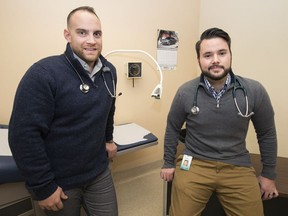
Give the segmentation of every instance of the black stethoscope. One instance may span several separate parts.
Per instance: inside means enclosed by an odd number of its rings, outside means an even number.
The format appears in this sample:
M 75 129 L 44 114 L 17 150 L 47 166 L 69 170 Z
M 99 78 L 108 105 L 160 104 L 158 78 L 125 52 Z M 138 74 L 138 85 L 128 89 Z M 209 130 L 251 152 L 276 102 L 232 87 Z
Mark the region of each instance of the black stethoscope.
M 105 86 L 109 94 L 112 98 L 116 98 L 116 90 L 114 77 L 109 67 L 105 66 L 104 66 L 102 70 L 103 71 L 102 75 Z M 81 81 L 80 88 L 81 92 L 85 94 L 87 94 L 89 92 L 90 88 L 90 86 L 84 82 L 80 75 L 69 59 L 66 55 L 65 53 L 64 55 L 65 57 L 68 62 L 72 67 L 74 71 L 77 75 L 80 81 Z M 110 90 L 107 84 L 104 74 L 104 72 L 108 72 L 108 71 L 110 72 L 112 80 L 113 90 L 113 94 Z M 118 94 L 121 95 L 121 93 Z
M 236 77 L 237 76 L 233 76 L 235 77 L 235 84 L 234 84 L 232 93 L 233 99 L 239 115 L 243 117 L 247 118 L 253 115 L 255 113 L 253 112 L 252 112 L 248 114 L 249 111 L 248 110 L 249 107 L 247 93 L 246 89 L 244 88 Z M 245 100 L 245 104 L 246 108 L 245 114 L 242 113 L 238 105 L 236 98 L 236 92 L 237 90 L 241 90 L 243 92 Z M 201 86 L 200 87 L 199 83 L 196 89 L 193 102 L 193 106 L 191 109 L 192 114 L 195 115 L 199 114 L 200 110 L 198 106 L 197 105 L 197 101 L 198 91 Z M 237 84 L 238 82 L 238 86 Z

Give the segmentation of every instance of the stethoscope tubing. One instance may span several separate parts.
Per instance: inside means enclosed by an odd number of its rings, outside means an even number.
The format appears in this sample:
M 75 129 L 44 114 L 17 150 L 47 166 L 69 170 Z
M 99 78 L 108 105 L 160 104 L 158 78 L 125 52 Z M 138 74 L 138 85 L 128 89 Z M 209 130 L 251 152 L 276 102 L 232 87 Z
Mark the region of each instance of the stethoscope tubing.
M 235 105 L 238 112 L 238 115 L 243 116 L 241 117 L 247 118 L 253 115 L 255 113 L 253 112 L 249 113 L 249 105 L 247 93 L 246 89 L 242 86 L 239 80 L 234 76 L 235 78 L 235 82 L 233 88 L 232 95 L 234 102 Z M 237 102 L 236 95 L 236 91 L 239 90 L 243 91 L 244 96 L 245 100 L 245 114 L 242 113 Z M 191 113 L 194 115 L 198 115 L 200 111 L 200 110 L 197 104 L 198 92 L 200 87 L 201 87 L 200 83 L 199 83 L 196 89 L 193 101 L 193 105 L 191 109 Z M 236 86 L 237 84 L 238 82 L 238 86 Z
M 102 72 L 101 71 L 102 75 L 103 81 L 107 91 L 112 98 L 116 98 L 116 89 L 115 80 L 113 75 L 109 67 L 108 67 L 104 65 Z M 64 55 L 69 64 L 73 69 L 74 71 L 77 75 L 81 83 L 80 86 L 80 91 L 85 94 L 87 94 L 89 92 L 90 88 L 90 86 L 84 82 L 82 78 L 77 70 L 73 65 L 69 59 L 64 52 Z M 108 86 L 105 78 L 104 73 L 108 72 L 109 71 L 110 73 L 112 82 L 113 90 L 113 94 L 110 90 Z
M 113 95 L 109 88 L 106 81 L 104 74 L 105 73 L 107 73 L 103 71 L 102 73 L 103 81 L 108 92 L 111 97 L 116 98 L 116 89 L 115 80 L 113 75 L 110 69 L 109 70 L 111 76 L 113 89 Z M 106 67 L 108 66 L 103 66 Z

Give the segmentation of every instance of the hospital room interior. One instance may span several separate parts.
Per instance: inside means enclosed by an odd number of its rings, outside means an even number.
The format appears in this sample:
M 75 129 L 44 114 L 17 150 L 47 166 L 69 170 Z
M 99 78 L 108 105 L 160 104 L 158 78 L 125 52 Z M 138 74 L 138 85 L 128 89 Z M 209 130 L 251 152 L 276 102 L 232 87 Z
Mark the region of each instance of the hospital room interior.
M 166 216 L 169 205 L 169 192 L 167 184 L 160 177 L 160 170 L 163 164 L 164 138 L 167 116 L 174 96 L 178 88 L 187 81 L 199 76 L 200 71 L 195 50 L 195 45 L 201 33 L 208 28 L 217 27 L 228 32 L 232 40 L 232 69 L 235 74 L 257 80 L 262 83 L 268 92 L 274 108 L 278 145 L 277 185 L 280 193 L 279 204 L 275 201 L 271 207 L 273 211 L 286 205 L 285 214 L 287 216 L 288 192 L 288 177 L 286 169 L 288 162 L 288 132 L 288 105 L 285 93 L 288 77 L 286 65 L 288 54 L 288 1 L 248 0 L 237 1 L 223 0 L 183 0 L 179 1 L 169 0 L 147 0 L 143 1 L 127 0 L 118 1 L 108 0 L 104 1 L 94 0 L 63 0 L 59 1 L 43 0 L 1 0 L 0 5 L 1 40 L 0 63 L 1 67 L 0 92 L 1 103 L 0 116 L 1 133 L 0 178 L 9 176 L 4 158 L 11 157 L 8 149 L 7 131 L 16 89 L 22 76 L 33 63 L 45 57 L 63 53 L 67 44 L 62 32 L 66 27 L 66 18 L 69 12 L 77 7 L 85 5 L 93 7 L 101 20 L 103 35 L 103 47 L 102 54 L 117 68 L 117 91 L 122 93 L 116 100 L 115 125 L 123 139 L 129 140 L 135 133 L 131 127 L 121 134 L 121 126 L 135 126 L 152 135 L 154 139 L 149 143 L 132 146 L 118 153 L 110 165 L 116 189 L 119 212 L 119 216 Z M 22 181 L 6 180 L 0 181 L 0 215 L 6 216 L 21 215 L 25 216 L 30 215 L 40 216 L 44 214 L 31 199 Z M 177 46 L 171 56 L 168 52 L 163 54 L 157 47 L 157 40 L 160 30 L 173 31 L 177 36 Z M 247 137 L 247 148 L 251 154 L 260 155 L 253 125 L 251 125 Z M 130 63 L 136 63 L 141 66 L 141 76 L 129 77 Z M 221 216 L 215 212 L 207 215 Z M 212 202 L 211 209 L 216 206 Z M 169 57 L 173 63 L 170 66 Z M 163 65 L 159 65 L 160 60 Z

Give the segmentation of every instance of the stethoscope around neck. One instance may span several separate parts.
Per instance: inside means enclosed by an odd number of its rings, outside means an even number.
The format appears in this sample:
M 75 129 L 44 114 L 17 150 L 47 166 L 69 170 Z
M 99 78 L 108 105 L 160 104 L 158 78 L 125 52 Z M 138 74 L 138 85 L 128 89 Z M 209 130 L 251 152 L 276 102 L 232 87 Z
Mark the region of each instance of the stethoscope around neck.
M 109 94 L 112 98 L 116 98 L 116 89 L 114 77 L 109 67 L 105 66 L 104 66 L 102 70 L 103 71 L 102 75 L 105 86 Z M 90 88 L 90 86 L 84 82 L 82 78 L 67 56 L 66 56 L 65 52 L 64 55 L 66 59 L 71 66 L 81 82 L 80 87 L 79 87 L 82 93 L 87 94 L 89 92 Z M 112 80 L 113 90 L 113 94 L 110 90 L 107 84 L 104 74 L 106 72 L 110 71 L 108 72 L 110 72 Z M 121 94 L 122 93 L 118 94 L 121 95 Z
M 247 118 L 253 115 L 254 113 L 255 112 L 250 112 L 249 114 L 249 106 L 247 93 L 246 89 L 242 86 L 238 79 L 234 76 L 235 78 L 235 82 L 233 88 L 232 94 L 235 105 L 238 112 L 238 115 L 243 116 L 241 117 Z M 243 93 L 245 100 L 245 108 L 246 106 L 245 114 L 241 112 L 241 111 L 238 105 L 236 97 L 236 92 L 237 90 L 241 90 Z M 200 111 L 200 110 L 197 104 L 197 100 L 199 88 L 201 87 L 199 83 L 196 89 L 193 101 L 193 105 L 191 109 L 191 113 L 194 115 L 198 115 Z

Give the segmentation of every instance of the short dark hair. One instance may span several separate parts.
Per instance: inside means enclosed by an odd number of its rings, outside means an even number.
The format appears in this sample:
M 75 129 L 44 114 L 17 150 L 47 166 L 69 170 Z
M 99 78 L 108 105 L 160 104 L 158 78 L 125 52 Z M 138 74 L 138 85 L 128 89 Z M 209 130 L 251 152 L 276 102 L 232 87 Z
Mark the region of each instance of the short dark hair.
M 223 31 L 222 29 L 216 28 L 212 28 L 205 30 L 201 35 L 200 39 L 195 45 L 196 52 L 197 54 L 197 58 L 201 57 L 200 56 L 200 46 L 203 40 L 208 39 L 216 38 L 220 38 L 224 39 L 227 43 L 229 48 L 230 54 L 231 52 L 231 39 L 227 32 Z
M 67 17 L 67 28 L 69 25 L 69 23 L 72 16 L 75 12 L 82 10 L 82 11 L 86 11 L 93 14 L 99 19 L 99 18 L 95 11 L 94 12 L 94 8 L 89 6 L 82 6 L 77 8 L 76 8 L 69 13 Z

